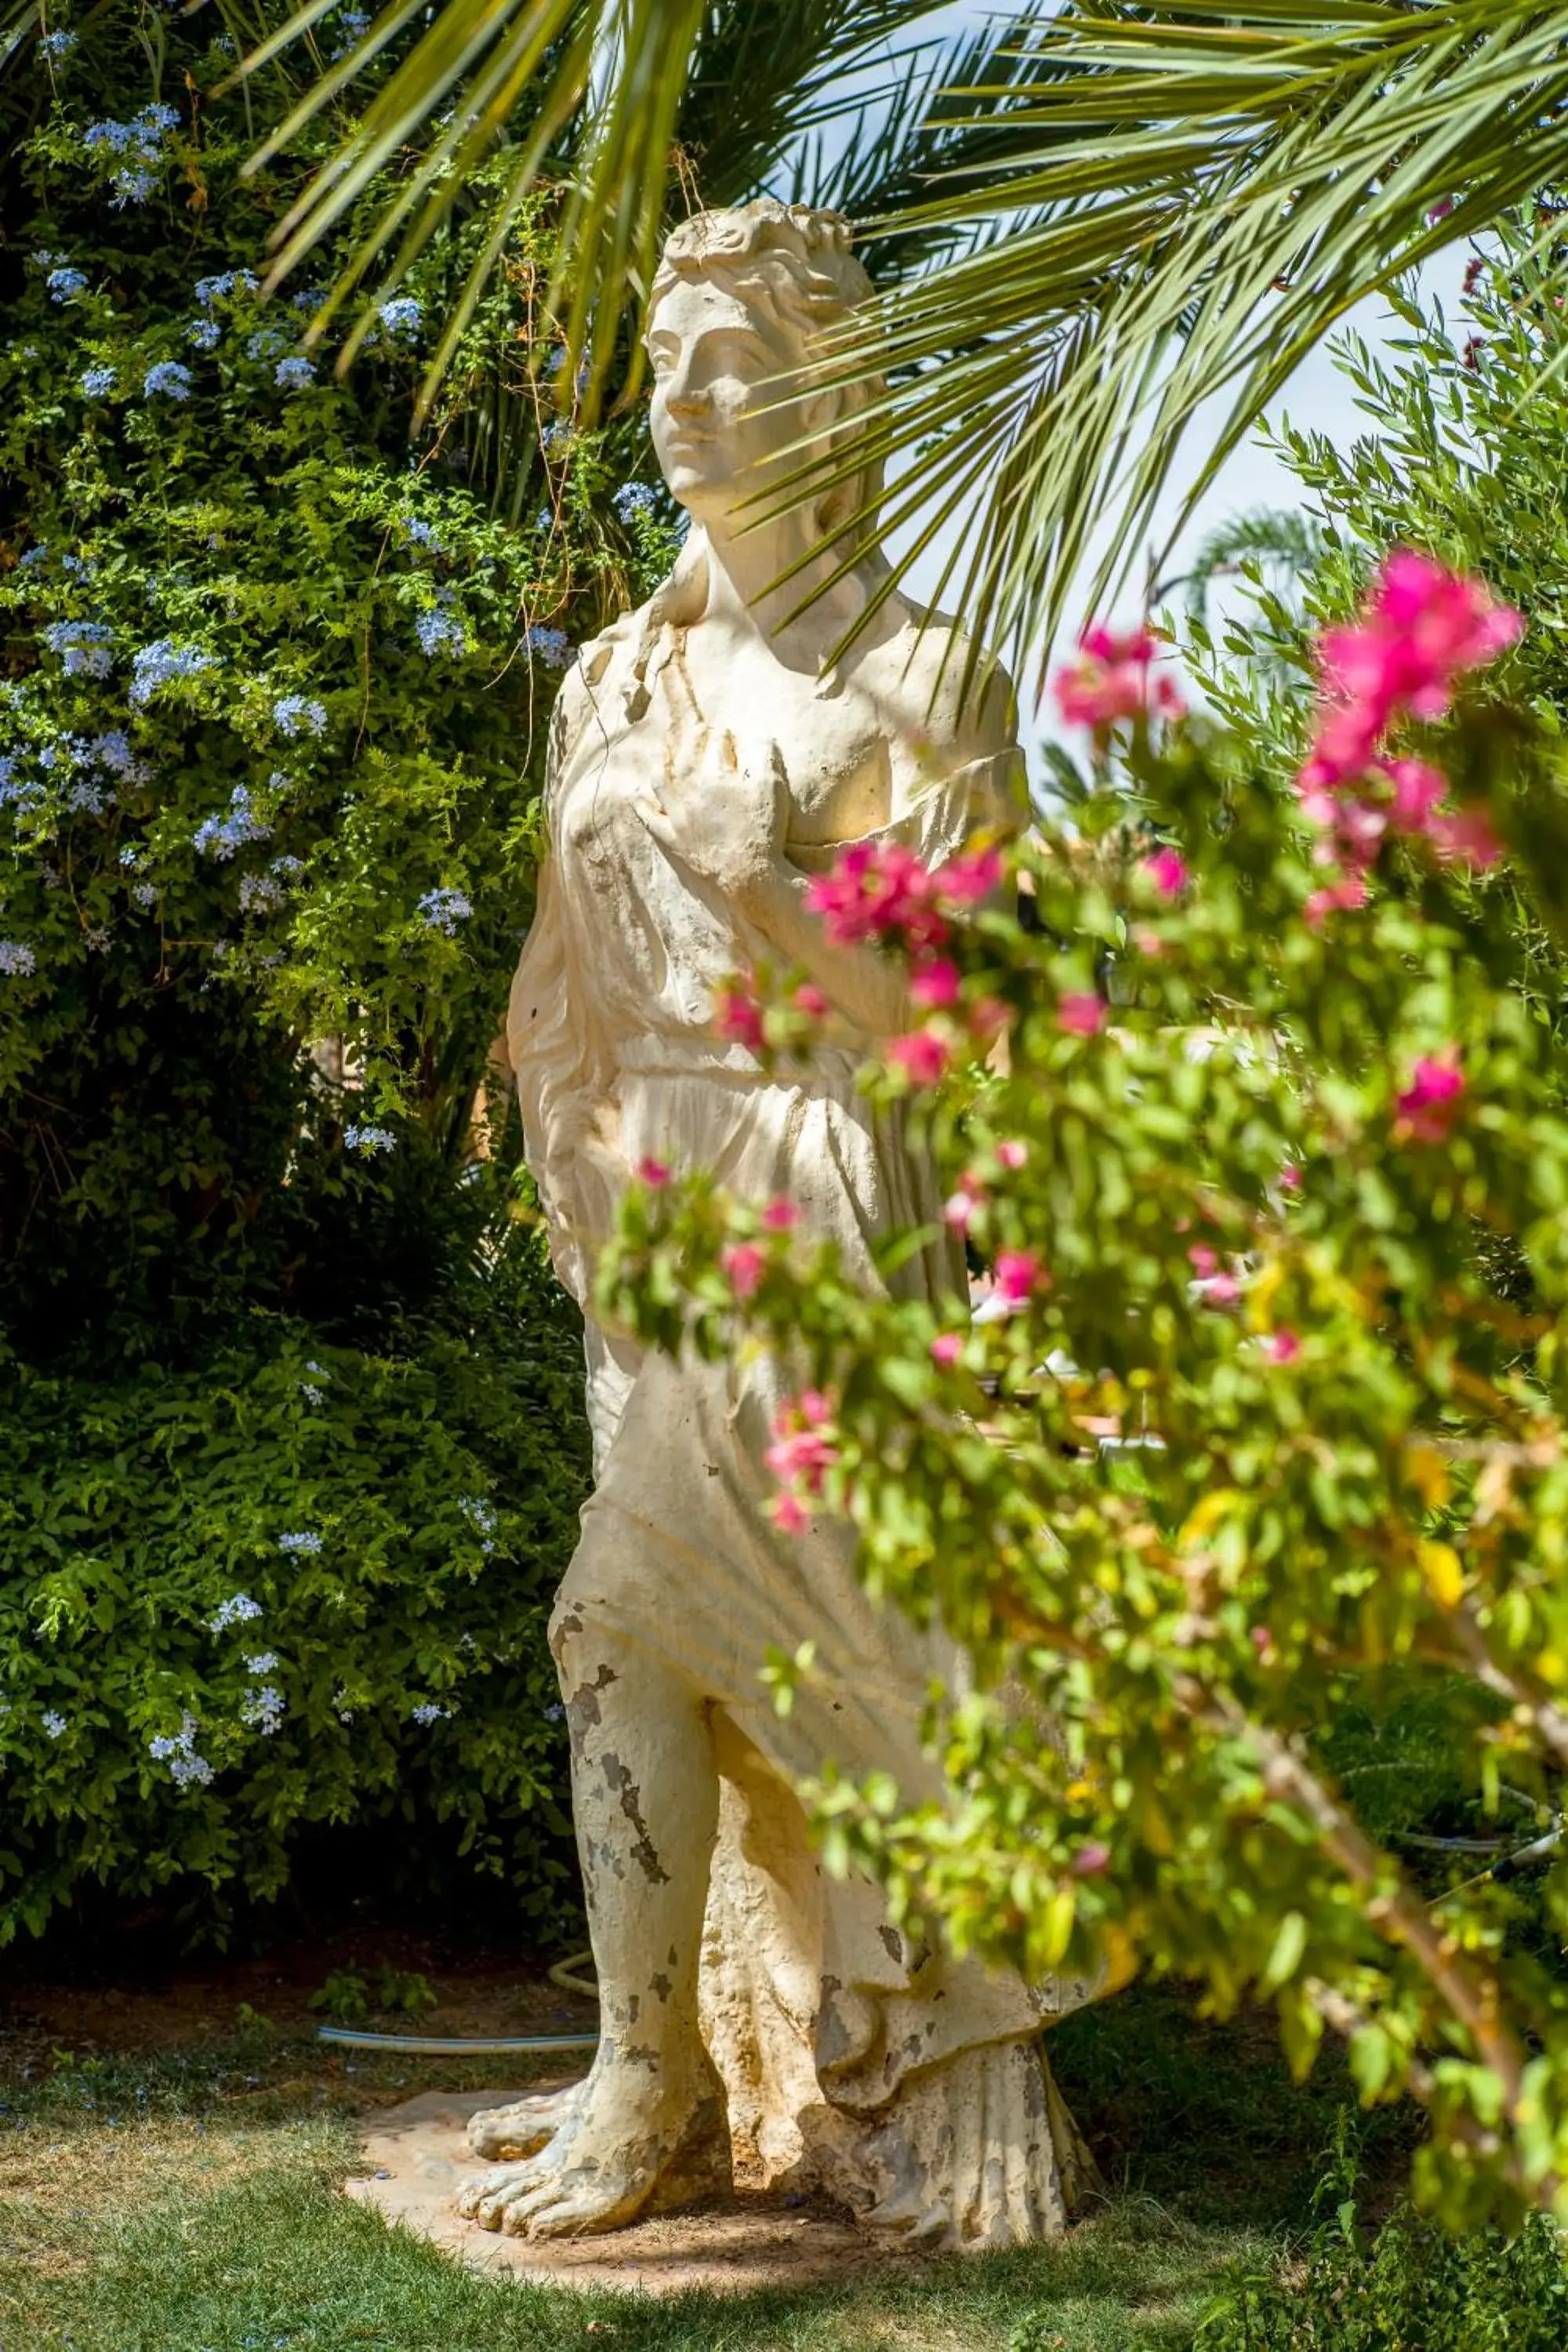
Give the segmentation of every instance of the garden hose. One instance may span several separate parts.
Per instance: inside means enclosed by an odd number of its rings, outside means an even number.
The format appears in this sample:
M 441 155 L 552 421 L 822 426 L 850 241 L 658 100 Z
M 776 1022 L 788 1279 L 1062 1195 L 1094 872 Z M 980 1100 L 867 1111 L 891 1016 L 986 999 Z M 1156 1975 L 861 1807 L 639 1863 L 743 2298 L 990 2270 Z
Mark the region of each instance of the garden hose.
M 595 2048 L 598 2044 L 596 2031 L 517 2036 L 454 2037 L 384 2032 L 326 2024 L 318 2029 L 318 2040 L 337 2046 L 416 2055 L 495 2055 Z M 587 1998 L 596 1998 L 596 1983 L 577 1972 L 592 1954 L 586 1949 L 573 1953 L 548 1971 L 550 1982 L 563 1990 Z

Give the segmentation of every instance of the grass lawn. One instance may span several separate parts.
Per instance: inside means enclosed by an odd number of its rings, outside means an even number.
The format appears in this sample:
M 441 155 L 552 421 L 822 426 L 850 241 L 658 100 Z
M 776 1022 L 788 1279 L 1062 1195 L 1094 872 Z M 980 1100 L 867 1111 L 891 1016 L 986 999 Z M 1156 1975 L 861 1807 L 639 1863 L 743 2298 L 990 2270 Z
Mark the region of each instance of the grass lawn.
M 1111 2190 L 1107 2205 L 1057 2244 L 1013 2255 L 902 2266 L 836 2287 L 658 2300 L 550 2289 L 478 2277 L 337 2193 L 357 2159 L 354 2109 L 426 2087 L 459 2088 L 495 2078 L 452 2061 L 363 2060 L 351 2079 L 341 2057 L 310 2044 L 237 2041 L 223 2051 L 56 2063 L 33 2079 L 6 2082 L 0 2120 L 0 2347 L 8 2352 L 520 2352 L 613 2344 L 618 2352 L 853 2352 L 885 2345 L 928 2352 L 1185 2352 L 1200 2313 L 1230 2263 L 1266 2256 L 1268 2242 L 1301 2221 L 1316 2160 L 1345 2088 L 1331 2073 L 1303 2092 L 1289 2084 L 1262 2024 L 1204 2025 L 1171 1990 L 1139 1989 L 1058 2029 L 1051 2046 L 1059 2077 L 1094 2139 Z

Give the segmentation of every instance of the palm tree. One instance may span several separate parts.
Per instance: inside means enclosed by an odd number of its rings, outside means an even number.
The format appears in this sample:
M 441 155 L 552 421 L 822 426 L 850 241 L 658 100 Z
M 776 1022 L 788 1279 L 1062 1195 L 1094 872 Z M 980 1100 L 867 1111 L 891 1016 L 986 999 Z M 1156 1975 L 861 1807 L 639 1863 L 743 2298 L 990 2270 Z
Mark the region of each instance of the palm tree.
M 954 587 L 975 632 L 1015 646 L 1047 643 L 1095 531 L 1109 521 L 1096 587 L 1120 578 L 1199 404 L 1222 389 L 1230 397 L 1173 530 L 1303 355 L 1354 301 L 1453 239 L 1474 233 L 1563 177 L 1568 153 L 1568 5 L 1481 0 L 1084 0 L 1016 6 L 1001 33 L 973 37 L 942 64 L 947 103 L 931 104 L 931 45 L 909 46 L 937 0 L 445 0 L 416 39 L 426 0 L 391 0 L 352 53 L 323 70 L 278 139 L 287 142 L 352 82 L 379 77 L 360 116 L 287 221 L 274 274 L 289 271 L 384 175 L 395 184 L 331 301 L 334 310 L 380 272 L 347 347 L 460 196 L 479 159 L 509 142 L 509 170 L 467 293 L 434 364 L 444 367 L 516 209 L 544 177 L 566 179 L 563 294 L 573 342 L 588 355 L 591 401 L 620 351 L 625 307 L 645 287 L 674 184 L 696 163 L 702 201 L 731 202 L 852 106 L 880 58 L 891 143 L 822 184 L 872 220 L 880 253 L 898 267 L 879 312 L 832 357 L 847 376 L 890 379 L 877 418 L 889 453 L 920 446 L 889 520 L 924 517 L 906 565 L 952 512 L 983 504 L 985 520 Z M 310 33 L 334 0 L 310 0 L 249 58 L 247 71 Z

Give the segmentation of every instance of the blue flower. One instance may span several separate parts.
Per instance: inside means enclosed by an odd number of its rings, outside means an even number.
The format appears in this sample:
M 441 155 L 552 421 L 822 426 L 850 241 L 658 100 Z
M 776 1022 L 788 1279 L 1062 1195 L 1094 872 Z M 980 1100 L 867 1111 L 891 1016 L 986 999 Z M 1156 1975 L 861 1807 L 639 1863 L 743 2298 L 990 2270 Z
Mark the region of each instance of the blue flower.
M 255 292 L 258 282 L 253 273 L 247 269 L 239 269 L 211 276 L 196 281 L 194 290 L 198 304 L 206 310 L 217 300 L 232 297 L 237 293 Z
M 314 736 L 321 736 L 326 728 L 327 715 L 325 706 L 318 699 L 295 694 L 279 698 L 272 706 L 272 718 L 280 732 L 289 738 L 297 738 L 308 731 Z
M 192 379 L 189 371 L 182 362 L 163 360 L 149 369 L 143 380 L 143 393 L 146 397 L 166 396 L 178 402 L 184 402 L 190 395 Z
M 80 782 L 72 786 L 67 796 L 65 805 L 68 812 L 98 815 L 105 814 L 106 803 L 100 786 L 89 782 Z
M 114 192 L 111 201 L 115 208 L 123 208 L 126 205 L 144 203 L 150 199 L 156 191 L 157 183 L 153 175 L 142 163 L 117 172 L 111 184 Z
M 422 321 L 421 305 L 416 298 L 405 295 L 392 298 L 379 307 L 379 319 L 391 333 L 411 336 L 417 332 Z
M 68 576 L 84 581 L 92 578 L 95 568 L 91 563 L 74 552 L 68 552 L 61 557 L 61 568 Z
M 241 782 L 233 788 L 228 812 L 224 815 L 212 815 L 204 820 L 191 839 L 199 855 L 224 860 L 232 858 L 237 849 L 247 844 L 269 838 L 273 827 L 252 812 L 248 788 Z
M 56 1709 L 44 1711 L 41 1719 L 42 1727 L 49 1738 L 57 1740 L 64 1736 L 68 1727 L 67 1718 Z
M 357 6 L 346 6 L 338 11 L 338 29 L 342 37 L 329 54 L 331 61 L 338 61 L 349 54 L 368 28 L 371 19 L 368 12 Z
M 346 1149 L 374 1155 L 382 1151 L 395 1150 L 397 1140 L 396 1134 L 386 1129 L 371 1125 L 352 1124 L 344 1128 L 343 1141 Z
M 84 292 L 89 283 L 85 273 L 73 266 L 52 268 L 46 281 L 47 290 L 56 303 L 64 303 Z
M 295 1557 L 318 1555 L 323 1549 L 323 1539 L 320 1533 L 313 1531 L 300 1531 L 279 1535 L 277 1547 L 285 1553 Z
M 471 902 L 460 889 L 447 887 L 432 889 L 419 900 L 418 908 L 427 927 L 439 930 L 448 937 L 455 937 L 458 924 L 471 917 L 473 911 Z
M 467 650 L 467 637 L 460 617 L 456 614 L 437 606 L 420 613 L 415 622 L 416 634 L 422 650 L 427 657 L 432 656 L 445 646 L 460 652 Z
M 528 631 L 527 641 L 530 650 L 537 655 L 550 668 L 563 668 L 569 665 L 573 657 L 571 644 L 563 632 L 558 628 L 535 624 Z
M 47 560 L 49 550 L 47 542 L 40 542 L 26 551 L 19 560 L 17 569 L 32 569 Z
M 66 675 L 101 678 L 109 676 L 112 668 L 112 630 L 105 624 L 82 620 L 67 620 L 49 625 L 40 634 L 47 648 L 61 657 Z
M 574 427 L 568 420 L 557 419 L 546 425 L 542 436 L 542 447 L 549 455 L 568 449 L 574 439 Z
M 211 666 L 215 656 L 209 652 L 165 638 L 156 641 L 134 654 L 130 700 L 134 707 L 142 707 L 163 687 L 174 680 L 191 677 Z
M 657 505 L 656 492 L 649 485 L 640 482 L 631 482 L 623 486 L 614 494 L 612 504 L 623 520 L 629 522 L 637 515 L 651 512 Z
M 22 943 L 7 940 L 0 940 L 0 976 L 27 978 L 36 971 L 36 958 L 32 949 Z
M 131 777 L 137 765 L 128 735 L 121 730 L 111 730 L 94 738 L 89 747 L 89 755 L 110 772 L 125 777 Z
M 114 121 L 102 121 L 89 126 L 84 135 L 84 144 L 89 152 L 102 150 L 114 153 L 121 153 L 130 148 L 136 136 L 133 124 Z
M 270 359 L 286 348 L 287 338 L 275 328 L 268 327 L 258 331 L 247 338 L 246 348 L 247 356 L 259 360 Z
M 179 1787 L 209 1784 L 214 1777 L 212 1767 L 195 1751 L 194 1743 L 197 1727 L 195 1717 L 187 1712 L 183 1715 L 181 1729 L 177 1735 L 154 1737 L 148 1742 L 149 1751 L 155 1759 L 169 1762 L 172 1777 Z
M 238 901 L 241 910 L 247 912 L 261 912 L 273 910 L 285 903 L 286 892 L 279 882 L 268 877 L 247 874 L 241 878 L 238 893 Z
M 83 394 L 89 399 L 99 399 L 113 392 L 116 381 L 116 371 L 111 365 L 96 365 L 86 370 L 79 381 L 79 387 Z
M 404 518 L 401 526 L 406 539 L 411 542 L 439 551 L 440 543 L 436 527 L 428 521 L 418 518 Z
M 274 1685 L 268 1685 L 247 1694 L 241 1703 L 241 1719 L 247 1727 L 257 1728 L 268 1735 L 275 1733 L 279 1727 L 286 1710 L 286 1704 L 280 1693 Z
M 43 35 L 39 39 L 38 47 L 52 63 L 63 62 L 78 44 L 78 35 L 69 29 L 57 29 Z
M 237 1592 L 222 1603 L 207 1622 L 209 1631 L 220 1633 L 236 1624 L 257 1621 L 264 1614 L 260 1605 L 247 1593 Z
M 313 362 L 307 355 L 297 353 L 284 358 L 279 362 L 275 371 L 274 381 L 279 387 L 291 389 L 303 387 L 313 380 L 315 372 Z
M 280 1664 L 277 1654 L 268 1651 L 249 1656 L 247 1660 L 247 1672 L 252 1675 L 261 1675 L 276 1671 Z
M 153 102 L 143 108 L 135 119 L 136 125 L 159 137 L 179 127 L 181 118 L 178 109 L 166 102 Z
M 155 886 L 148 881 L 140 881 L 132 886 L 131 895 L 135 903 L 147 911 L 151 911 L 157 904 L 158 893 Z
M 426 1727 L 451 1715 L 452 1710 L 433 1702 L 428 1702 L 415 1707 L 412 1711 L 411 1719 L 416 1724 Z

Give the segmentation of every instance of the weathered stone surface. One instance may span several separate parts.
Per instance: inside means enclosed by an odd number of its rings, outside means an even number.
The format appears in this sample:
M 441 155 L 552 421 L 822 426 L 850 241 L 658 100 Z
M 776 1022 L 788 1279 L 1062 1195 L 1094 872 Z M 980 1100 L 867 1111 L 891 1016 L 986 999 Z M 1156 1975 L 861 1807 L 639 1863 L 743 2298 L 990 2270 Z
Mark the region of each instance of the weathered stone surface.
M 934 1180 L 895 1109 L 873 1109 L 855 1084 L 875 1042 L 911 1025 L 905 968 L 872 947 L 835 947 L 803 903 L 809 877 L 853 842 L 901 843 L 932 866 L 1017 814 L 1017 760 L 1006 681 L 965 695 L 966 651 L 953 625 L 889 595 L 871 520 L 878 483 L 864 466 L 806 510 L 758 522 L 756 498 L 789 464 L 787 443 L 820 424 L 853 467 L 858 410 L 811 376 L 813 337 L 869 295 L 841 221 L 766 202 L 689 223 L 671 238 L 650 306 L 654 446 L 692 528 L 676 572 L 649 602 L 584 648 L 556 705 L 547 789 L 549 854 L 508 1023 L 527 1141 L 561 1276 L 584 1307 L 596 1480 L 551 1628 L 572 1738 L 574 1801 L 601 1994 L 603 2043 L 587 2082 L 561 2106 L 476 2123 L 472 2147 L 491 2164 L 458 2188 L 458 2211 L 494 2231 L 536 2237 L 618 2229 L 710 2168 L 724 2132 L 738 2185 L 831 2195 L 867 2223 L 928 2243 L 1012 2245 L 1060 2227 L 1082 2154 L 1037 2056 L 1041 2001 L 1018 1979 L 904 1946 L 868 1883 L 824 1880 L 794 1788 L 828 1761 L 853 1776 L 889 1771 L 911 1801 L 942 1793 L 920 1733 L 932 1679 L 960 1686 L 965 1664 L 948 1643 L 872 1605 L 855 1575 L 852 1533 L 830 1518 L 785 1536 L 766 1517 L 771 1425 L 799 1375 L 755 1349 L 712 1366 L 651 1356 L 593 1318 L 594 1259 L 640 1163 L 713 1171 L 739 1195 L 794 1201 L 805 1236 L 834 1240 L 848 1270 L 876 1286 L 875 1243 L 889 1227 L 940 1222 Z M 764 1066 L 744 1043 L 714 1034 L 714 999 L 731 974 L 803 964 L 833 1009 L 810 1063 Z M 905 1292 L 963 1297 L 961 1254 L 944 1243 L 893 1277 Z M 759 1674 L 771 1651 L 815 1651 L 788 1717 L 776 1715 Z M 797 619 L 788 606 L 845 561 L 845 575 Z M 831 652 L 850 623 L 875 607 L 868 630 L 840 659 Z M 778 374 L 789 369 L 801 396 L 781 410 Z

